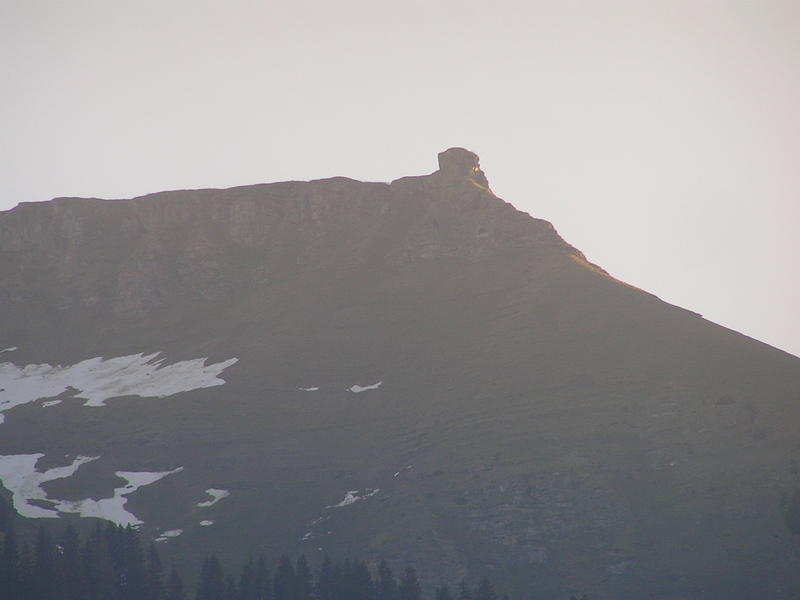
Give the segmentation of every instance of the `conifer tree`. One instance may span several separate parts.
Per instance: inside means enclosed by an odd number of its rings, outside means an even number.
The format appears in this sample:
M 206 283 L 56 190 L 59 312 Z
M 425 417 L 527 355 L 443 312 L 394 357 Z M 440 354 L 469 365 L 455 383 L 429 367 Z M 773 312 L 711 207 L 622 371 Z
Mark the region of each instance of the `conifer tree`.
M 4 533 L 2 553 L 0 556 L 0 599 L 5 600 L 13 600 L 21 596 L 20 577 L 20 558 L 15 534 L 11 526 Z
M 239 596 L 240 600 L 259 600 L 258 595 L 259 591 L 257 587 L 256 576 L 256 564 L 251 555 L 242 568 L 239 580 Z
M 278 567 L 275 574 L 273 584 L 274 596 L 274 600 L 295 600 L 295 572 L 291 563 L 286 555 L 281 555 Z
M 103 531 L 99 522 L 84 544 L 81 556 L 82 568 L 82 599 L 87 600 L 114 600 L 118 598 L 115 572 L 109 542 L 109 528 Z
M 167 582 L 165 600 L 186 600 L 186 596 L 184 590 L 182 581 L 174 565 L 173 564 Z
M 10 503 L 4 498 L 0 497 L 0 533 L 6 533 L 12 530 L 13 526 L 13 512 Z
M 163 600 L 164 594 L 163 567 L 155 545 L 151 543 L 148 550 L 146 565 L 146 596 L 147 600 Z
M 405 570 L 398 588 L 399 596 L 399 600 L 421 600 L 421 588 L 414 567 L 408 566 Z
M 471 590 L 467 582 L 463 578 L 459 585 L 457 600 L 472 600 L 472 595 Z
M 297 559 L 295 573 L 294 600 L 312 600 L 314 587 L 313 582 L 313 577 L 309 569 L 305 556 L 303 554 Z
M 125 528 L 118 526 L 117 533 L 120 553 L 117 568 L 117 577 L 121 598 L 125 600 L 139 600 L 145 597 L 147 590 L 147 570 L 144 555 L 137 532 L 130 525 Z
M 336 592 L 338 600 L 348 600 L 355 595 L 353 572 L 353 564 L 350 559 L 346 559 L 341 565 L 337 579 Z
M 381 560 L 378 566 L 376 590 L 376 600 L 398 600 L 398 594 L 397 583 L 391 570 L 385 560 Z
M 255 581 L 256 579 L 257 600 L 273 600 L 273 589 L 272 580 L 266 562 L 263 557 L 259 557 L 256 569 Z
M 446 584 L 436 589 L 435 600 L 452 600 L 452 596 L 449 587 Z
M 225 584 L 224 577 L 221 565 L 216 556 L 212 554 L 204 560 L 202 567 L 196 596 L 196 600 L 223 600 L 225 592 Z
M 37 531 L 35 553 L 35 557 L 33 565 L 33 588 L 35 597 L 39 600 L 56 600 L 56 593 L 61 589 L 57 578 L 56 567 L 55 546 L 50 536 L 41 525 Z
M 487 578 L 482 578 L 479 583 L 475 595 L 475 600 L 496 600 L 496 595 L 493 587 Z
M 316 585 L 316 598 L 319 600 L 336 600 L 336 584 L 334 574 L 334 568 L 330 559 L 326 554 L 323 561 Z
M 235 580 L 232 575 L 225 576 L 225 587 L 224 594 L 222 600 L 237 600 L 239 598 Z
M 352 584 L 353 600 L 375 600 L 375 588 L 370 571 L 365 562 L 361 561 L 354 561 L 353 565 L 352 574 L 353 583 Z
M 35 591 L 33 579 L 33 561 L 30 547 L 27 541 L 23 541 L 21 545 L 19 554 L 18 587 L 18 592 L 20 600 L 35 600 Z
M 83 585 L 82 578 L 82 570 L 80 548 L 80 544 L 77 532 L 72 526 L 68 526 L 64 533 L 62 541 L 61 570 L 62 574 L 61 578 L 63 586 L 63 591 L 62 593 L 64 600 L 82 600 Z

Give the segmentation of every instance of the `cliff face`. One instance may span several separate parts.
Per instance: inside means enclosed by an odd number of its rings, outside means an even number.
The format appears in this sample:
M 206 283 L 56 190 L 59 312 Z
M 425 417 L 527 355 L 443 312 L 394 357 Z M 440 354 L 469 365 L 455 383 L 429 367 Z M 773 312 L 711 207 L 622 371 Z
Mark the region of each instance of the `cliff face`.
M 167 306 L 178 298 L 185 302 L 228 302 L 243 290 L 268 283 L 276 277 L 294 277 L 310 270 L 357 268 L 367 265 L 391 268 L 418 260 L 451 257 L 477 258 L 515 247 L 560 247 L 564 245 L 547 222 L 527 218 L 491 193 L 474 154 L 462 149 L 451 149 L 440 155 L 440 170 L 427 177 L 407 177 L 388 184 L 358 182 L 347 178 L 257 185 L 229 189 L 164 192 L 124 201 L 61 198 L 48 202 L 24 204 L 4 214 L 0 224 L 0 250 L 7 259 L 2 266 L 4 302 L 23 306 L 43 296 L 29 287 L 32 272 L 44 286 L 57 285 L 62 298 L 56 310 L 90 308 L 124 316 L 141 315 Z
M 0 475 L 22 513 L 99 515 L 124 484 L 114 472 L 161 473 L 161 478 L 130 493 L 125 507 L 151 539 L 170 529 L 184 533 L 163 543 L 166 551 L 193 559 L 213 547 L 232 565 L 251 552 L 350 555 L 414 562 L 430 583 L 489 573 L 520 596 L 523 589 L 563 595 L 584 590 L 599 598 L 795 597 L 800 590 L 793 523 L 800 454 L 800 361 L 614 280 L 563 241 L 548 223 L 532 218 L 494 196 L 473 152 L 452 148 L 439 155 L 439 170 L 430 175 L 369 184 L 344 178 L 153 194 L 129 200 L 57 199 L 0 213 L 0 376 Z M 201 506 L 209 489 L 230 492 L 209 506 Z M 51 478 L 55 466 L 73 469 L 69 477 Z M 45 475 L 39 487 L 12 483 Z

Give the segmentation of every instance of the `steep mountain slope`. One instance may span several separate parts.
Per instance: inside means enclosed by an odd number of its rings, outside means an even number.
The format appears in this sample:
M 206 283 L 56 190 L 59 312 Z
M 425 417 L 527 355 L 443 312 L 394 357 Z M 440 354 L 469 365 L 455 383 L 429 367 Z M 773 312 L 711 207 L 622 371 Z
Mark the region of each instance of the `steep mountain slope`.
M 550 224 L 518 211 L 492 194 L 475 155 L 461 148 L 439 154 L 440 169 L 431 175 L 370 184 L 343 178 L 208 190 L 165 192 L 129 200 L 57 199 L 0 212 L 0 307 L 0 370 L 0 476 L 22 514 L 65 518 L 99 515 L 140 525 L 146 538 L 166 537 L 164 549 L 193 561 L 212 547 L 231 565 L 250 552 L 354 555 L 415 563 L 430 583 L 487 573 L 514 591 L 591 592 L 599 598 L 791 598 L 800 593 L 797 532 L 793 530 L 800 485 L 800 360 L 614 280 L 560 238 Z

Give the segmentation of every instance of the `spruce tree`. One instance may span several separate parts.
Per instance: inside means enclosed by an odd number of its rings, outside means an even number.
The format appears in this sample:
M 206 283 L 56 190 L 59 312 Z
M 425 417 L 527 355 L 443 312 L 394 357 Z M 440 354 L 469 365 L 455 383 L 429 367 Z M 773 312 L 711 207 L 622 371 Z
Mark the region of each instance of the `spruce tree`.
M 167 581 L 166 588 L 165 600 L 187 600 L 184 590 L 182 581 L 174 565 L 172 567 Z
M 81 556 L 82 570 L 82 599 L 87 600 L 114 600 L 118 598 L 115 572 L 108 541 L 109 541 L 108 530 L 103 531 L 99 522 L 84 544 Z
M 0 597 L 4 600 L 14 600 L 22 595 L 20 576 L 20 557 L 15 535 L 13 528 L 9 527 L 4 534 L 2 553 L 0 557 Z
M 290 561 L 286 555 L 281 555 L 278 567 L 275 574 L 273 584 L 274 596 L 274 600 L 295 600 L 295 572 Z
M 225 576 L 225 587 L 224 594 L 221 600 L 239 600 L 239 597 L 234 577 L 231 575 Z
M 125 600 L 139 600 L 146 597 L 147 591 L 147 570 L 144 555 L 137 532 L 130 525 L 125 528 L 119 527 L 117 531 L 120 555 L 117 570 L 117 577 L 121 598 Z
M 64 533 L 62 541 L 63 552 L 61 558 L 61 563 L 63 592 L 62 592 L 64 600 L 82 600 L 83 589 L 80 544 L 77 532 L 72 526 L 68 526 Z
M 147 600 L 163 600 L 164 594 L 163 567 L 158 553 L 153 543 L 151 543 L 148 550 L 146 565 L 146 596 Z
M 273 589 L 272 580 L 265 560 L 262 555 L 259 559 L 256 568 L 256 573 L 255 577 L 256 581 L 257 599 L 260 600 L 273 600 Z
M 414 567 L 408 566 L 405 570 L 398 588 L 399 596 L 399 600 L 421 600 L 421 589 Z
M 225 584 L 223 572 L 221 565 L 216 556 L 212 554 L 204 560 L 201 570 L 196 597 L 196 600 L 223 600 L 225 593 Z
M 18 592 L 20 600 L 35 600 L 35 589 L 33 579 L 33 562 L 31 556 L 31 551 L 27 541 L 23 541 L 20 547 L 18 569 Z
M 472 600 L 472 595 L 471 590 L 466 580 L 462 580 L 459 585 L 457 600 Z
M 336 584 L 334 574 L 334 568 L 330 559 L 326 554 L 323 561 L 316 585 L 316 598 L 319 600 L 336 600 Z
M 487 578 L 482 578 L 479 583 L 476 592 L 475 596 L 475 600 L 496 600 L 496 595 L 493 587 Z
M 259 592 L 256 579 L 256 564 L 251 555 L 243 566 L 239 581 L 239 594 L 240 600 L 259 600 Z
M 398 594 L 397 583 L 391 570 L 385 560 L 381 560 L 378 566 L 376 590 L 376 600 L 398 600 Z
M 353 562 L 349 559 L 345 559 L 338 573 L 336 589 L 337 600 L 349 600 L 355 595 L 353 571 Z
M 435 600 L 452 600 L 452 596 L 449 587 L 446 584 L 436 589 Z
M 353 579 L 352 588 L 353 593 L 352 600 L 375 600 L 375 588 L 370 571 L 365 562 L 361 561 L 353 561 L 352 578 Z
M 308 566 L 305 556 L 303 554 L 297 559 L 295 573 L 294 600 L 312 600 L 314 587 L 313 582 L 313 578 Z
M 56 595 L 60 588 L 56 570 L 56 565 L 55 546 L 49 534 L 40 526 L 37 532 L 36 542 L 35 557 L 33 569 L 33 588 L 35 597 L 39 600 L 56 600 Z
M 12 530 L 13 526 L 13 511 L 9 502 L 4 498 L 0 496 L 0 533 L 6 533 Z

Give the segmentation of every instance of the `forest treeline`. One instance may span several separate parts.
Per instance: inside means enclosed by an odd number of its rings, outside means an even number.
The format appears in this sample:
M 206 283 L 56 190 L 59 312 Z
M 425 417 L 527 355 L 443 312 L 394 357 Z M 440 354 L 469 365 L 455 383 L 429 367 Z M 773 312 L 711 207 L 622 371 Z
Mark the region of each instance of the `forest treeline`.
M 248 560 L 236 574 L 226 573 L 215 555 L 208 556 L 200 567 L 196 590 L 187 590 L 175 566 L 166 569 L 154 543 L 144 549 L 137 530 L 108 523 L 97 525 L 83 541 L 71 525 L 55 540 L 44 527 L 39 528 L 33 543 L 18 540 L 10 521 L 0 516 L 0 533 L 3 539 L 0 560 L 0 600 L 423 600 L 423 593 L 414 568 L 409 566 L 396 576 L 385 561 L 380 562 L 374 572 L 361 560 L 346 560 L 335 563 L 326 557 L 315 575 L 303 555 L 294 561 L 283 555 L 271 570 L 263 558 Z M 434 600 L 499 600 L 490 582 L 484 579 L 474 588 L 462 581 L 453 591 L 447 585 L 436 589 Z
M 396 575 L 384 560 L 372 571 L 365 561 L 349 559 L 335 563 L 326 557 L 316 573 L 312 573 L 304 555 L 293 561 L 284 555 L 271 569 L 263 558 L 250 558 L 237 573 L 226 573 L 217 557 L 209 554 L 200 566 L 195 589 L 188 590 L 175 567 L 165 568 L 155 544 L 143 547 L 138 530 L 109 523 L 98 524 L 83 540 L 71 525 L 56 539 L 43 527 L 39 528 L 32 543 L 15 535 L 11 508 L 0 497 L 0 600 L 509 600 L 505 594 L 499 599 L 492 584 L 484 578 L 474 587 L 463 581 L 452 588 L 446 585 L 436 589 L 432 595 L 424 595 L 414 567 L 408 566 Z M 589 600 L 585 596 L 571 600 Z

